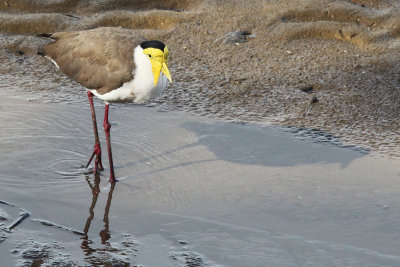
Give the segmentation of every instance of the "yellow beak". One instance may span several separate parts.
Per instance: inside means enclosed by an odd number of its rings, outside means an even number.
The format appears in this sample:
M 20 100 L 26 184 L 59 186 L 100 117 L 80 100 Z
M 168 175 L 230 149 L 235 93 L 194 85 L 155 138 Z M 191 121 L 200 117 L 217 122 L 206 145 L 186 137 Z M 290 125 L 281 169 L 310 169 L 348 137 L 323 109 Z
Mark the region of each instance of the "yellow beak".
M 164 61 L 162 65 L 162 71 L 164 74 L 168 79 L 171 83 L 173 83 L 168 67 L 167 62 Z
M 173 83 L 168 67 L 167 62 L 163 61 L 162 63 L 159 61 L 153 60 L 152 63 L 152 69 L 154 77 L 154 86 L 156 86 L 161 72 L 166 76 L 171 83 Z

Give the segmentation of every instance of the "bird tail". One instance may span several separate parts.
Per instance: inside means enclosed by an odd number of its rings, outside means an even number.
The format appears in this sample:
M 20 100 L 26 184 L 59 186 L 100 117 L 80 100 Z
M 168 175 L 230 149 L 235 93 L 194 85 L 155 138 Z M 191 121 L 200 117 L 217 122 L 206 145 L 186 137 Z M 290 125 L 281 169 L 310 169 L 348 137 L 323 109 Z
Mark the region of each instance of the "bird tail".
M 37 34 L 36 36 L 38 37 L 49 38 L 53 40 L 55 40 L 55 39 L 52 35 L 54 34 L 48 33 L 43 33 L 41 34 Z M 46 45 L 43 45 L 38 48 L 37 54 L 42 56 L 46 56 L 45 50 L 44 47 Z
M 35 35 L 38 37 L 50 38 L 54 40 L 54 37 L 51 36 L 54 34 L 50 33 L 43 33 Z
M 46 56 L 46 55 L 45 51 L 44 46 L 41 46 L 37 49 L 39 50 L 35 53 L 38 55 L 42 56 Z

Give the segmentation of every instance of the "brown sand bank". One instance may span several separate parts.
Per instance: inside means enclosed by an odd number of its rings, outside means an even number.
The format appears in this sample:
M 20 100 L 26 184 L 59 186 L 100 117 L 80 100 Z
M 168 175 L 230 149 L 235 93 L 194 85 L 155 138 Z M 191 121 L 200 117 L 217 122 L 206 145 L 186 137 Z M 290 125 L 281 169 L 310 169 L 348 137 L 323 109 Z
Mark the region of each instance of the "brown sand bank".
M 33 54 L 38 46 L 46 41 L 32 36 L 37 33 L 86 29 L 102 26 L 120 26 L 138 31 L 148 38 L 159 38 L 167 43 L 171 51 L 171 68 L 175 82 L 158 102 L 165 109 L 180 109 L 192 111 L 204 115 L 214 115 L 230 119 L 321 129 L 340 137 L 345 141 L 362 145 L 377 152 L 396 156 L 400 155 L 400 142 L 398 121 L 400 108 L 399 84 L 400 80 L 400 6 L 398 1 L 315 0 L 309 1 L 150 1 L 77 1 L 37 1 L 20 0 L 0 2 L 0 26 L 3 34 L 1 38 L 3 52 L 0 57 L 3 86 L 13 86 L 21 91 L 33 91 L 46 99 L 59 100 L 74 99 L 73 92 L 77 87 L 59 73 L 53 75 L 54 69 L 50 63 Z M 58 91 L 62 91 L 61 97 L 53 96 Z

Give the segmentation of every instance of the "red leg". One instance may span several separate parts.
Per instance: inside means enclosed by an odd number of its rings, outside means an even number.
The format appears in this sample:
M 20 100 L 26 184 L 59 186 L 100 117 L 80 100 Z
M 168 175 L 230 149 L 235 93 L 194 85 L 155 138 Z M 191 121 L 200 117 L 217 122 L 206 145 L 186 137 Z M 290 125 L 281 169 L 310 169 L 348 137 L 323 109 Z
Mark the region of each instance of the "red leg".
M 109 104 L 106 104 L 105 107 L 105 112 L 103 125 L 105 132 L 107 144 L 108 153 L 110 170 L 110 182 L 116 182 L 113 165 L 112 152 L 111 148 L 110 133 L 111 125 L 108 120 L 109 106 Z
M 87 90 L 87 94 L 89 101 L 90 104 L 92 117 L 93 125 L 95 139 L 95 143 L 92 155 L 86 165 L 86 169 L 88 167 L 92 160 L 95 155 L 96 155 L 94 171 L 95 172 L 104 170 L 101 159 L 101 149 L 98 134 L 96 118 L 95 111 L 93 104 L 93 95 L 94 94 Z

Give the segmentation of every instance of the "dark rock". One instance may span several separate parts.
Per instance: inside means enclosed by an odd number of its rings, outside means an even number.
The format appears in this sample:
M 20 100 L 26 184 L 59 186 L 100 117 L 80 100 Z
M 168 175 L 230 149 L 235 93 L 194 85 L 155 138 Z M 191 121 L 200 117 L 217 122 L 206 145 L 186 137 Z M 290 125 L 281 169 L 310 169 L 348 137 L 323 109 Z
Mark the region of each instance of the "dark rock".
M 248 41 L 250 37 L 251 38 L 255 38 L 255 35 L 248 31 L 237 30 L 233 32 L 230 32 L 219 38 L 214 41 L 216 42 L 220 42 L 223 44 L 228 44 L 243 43 Z
M 303 86 L 305 87 L 301 87 L 300 90 L 305 93 L 310 93 L 314 92 L 314 90 L 313 86 Z

